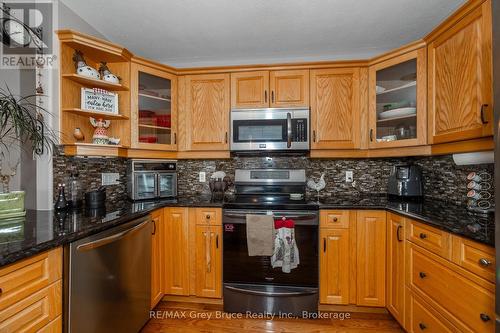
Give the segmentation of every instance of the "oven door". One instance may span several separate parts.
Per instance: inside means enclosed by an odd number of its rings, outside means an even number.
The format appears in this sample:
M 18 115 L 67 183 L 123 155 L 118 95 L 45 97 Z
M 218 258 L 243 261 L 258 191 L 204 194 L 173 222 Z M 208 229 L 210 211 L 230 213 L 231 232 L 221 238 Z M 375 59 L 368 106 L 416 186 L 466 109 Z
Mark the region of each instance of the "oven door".
M 157 184 L 156 177 L 157 177 L 156 173 L 150 172 L 135 172 L 134 175 L 134 200 L 150 199 L 155 198 L 157 193 Z
M 254 110 L 232 110 L 231 115 L 231 151 L 266 150 L 309 150 L 309 109 L 256 109 Z
M 158 191 L 158 197 L 162 198 L 173 197 L 177 196 L 177 177 L 176 173 L 172 173 L 169 172 L 165 173 L 158 173 L 158 185 L 157 183 Z
M 245 210 L 236 209 L 232 210 L 224 210 L 223 217 L 223 276 L 224 284 L 239 284 L 268 285 L 298 287 L 307 287 L 318 288 L 318 282 L 318 211 L 277 211 Z M 246 229 L 246 214 L 273 214 L 276 220 L 285 217 L 295 221 L 295 238 L 299 253 L 300 264 L 289 273 L 283 273 L 281 268 L 272 268 L 270 257 L 264 256 L 248 256 Z

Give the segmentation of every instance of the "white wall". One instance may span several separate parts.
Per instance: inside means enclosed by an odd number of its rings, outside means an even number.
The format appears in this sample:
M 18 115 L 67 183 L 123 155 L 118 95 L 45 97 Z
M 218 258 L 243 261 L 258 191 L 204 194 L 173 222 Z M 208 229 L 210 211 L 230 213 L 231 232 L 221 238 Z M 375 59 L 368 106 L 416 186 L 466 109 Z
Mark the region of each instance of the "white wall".
M 10 185 L 12 190 L 22 189 L 26 191 L 26 208 L 30 209 L 49 210 L 53 208 L 52 195 L 53 190 L 52 161 L 50 154 L 34 158 L 29 154 L 22 154 L 17 150 L 12 150 L 11 162 L 20 157 L 22 161 L 17 173 Z M 42 69 L 42 83 L 45 95 L 42 106 L 51 113 L 44 119 L 52 126 L 54 131 L 59 131 L 59 73 L 57 64 L 54 69 Z M 0 86 L 4 87 L 6 83 L 15 94 L 24 95 L 33 94 L 37 84 L 35 70 L 22 70 L 0 69 Z M 55 19 L 55 30 L 66 29 L 71 29 L 104 39 L 104 36 L 70 9 L 61 1 L 54 0 L 54 5 L 57 15 Z M 55 55 L 59 55 L 59 50 L 57 37 L 54 33 L 54 47 L 53 51 Z

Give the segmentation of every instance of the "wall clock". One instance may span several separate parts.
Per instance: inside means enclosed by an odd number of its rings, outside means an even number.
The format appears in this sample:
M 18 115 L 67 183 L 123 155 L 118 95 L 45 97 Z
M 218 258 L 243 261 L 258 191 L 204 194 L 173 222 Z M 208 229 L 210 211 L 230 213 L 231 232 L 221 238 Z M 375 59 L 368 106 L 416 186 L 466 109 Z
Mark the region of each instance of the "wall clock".
M 30 28 L 24 24 L 17 20 L 11 18 L 7 18 L 2 20 L 1 24 L 2 34 L 2 44 L 12 47 L 26 47 L 31 43 L 32 39 L 32 32 Z

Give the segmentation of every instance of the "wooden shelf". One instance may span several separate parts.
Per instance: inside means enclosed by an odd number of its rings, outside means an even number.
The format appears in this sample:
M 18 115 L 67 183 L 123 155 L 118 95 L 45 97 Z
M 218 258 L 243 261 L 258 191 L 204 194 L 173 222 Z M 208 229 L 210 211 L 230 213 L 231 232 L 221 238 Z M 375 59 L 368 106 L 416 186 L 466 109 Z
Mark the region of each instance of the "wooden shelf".
M 151 125 L 139 124 L 138 127 L 155 129 L 165 130 L 169 130 L 170 132 L 171 128 L 169 127 L 164 127 Z
M 152 95 L 140 93 L 138 95 L 142 97 L 150 98 L 152 99 L 164 101 L 171 102 L 171 98 L 166 98 Z
M 85 110 L 77 108 L 69 108 L 67 109 L 63 109 L 64 112 L 72 113 L 78 115 L 91 117 L 98 118 L 96 117 L 112 120 L 127 120 L 130 118 L 129 117 L 119 114 L 112 114 L 107 112 L 103 112 L 90 110 Z
M 64 151 L 65 155 L 74 156 L 96 156 L 119 157 L 126 157 L 127 153 L 127 149 L 121 145 L 104 145 L 88 143 L 75 143 L 73 144 L 64 145 Z
M 94 79 L 76 74 L 62 74 L 62 77 L 78 83 L 83 85 L 90 86 L 93 88 L 99 88 L 104 89 L 110 91 L 128 91 L 129 88 L 120 84 L 113 83 L 101 80 Z
M 408 89 L 408 88 L 416 86 L 416 81 L 412 81 L 407 84 L 391 89 L 385 90 L 376 94 L 378 96 L 400 91 L 401 90 Z

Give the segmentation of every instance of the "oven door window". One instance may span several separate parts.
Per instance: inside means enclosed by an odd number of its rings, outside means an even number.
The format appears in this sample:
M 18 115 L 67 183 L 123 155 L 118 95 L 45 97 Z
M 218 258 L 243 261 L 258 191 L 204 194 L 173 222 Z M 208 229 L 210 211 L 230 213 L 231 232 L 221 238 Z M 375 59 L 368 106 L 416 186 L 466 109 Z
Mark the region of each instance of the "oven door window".
M 135 183 L 136 187 L 135 191 L 136 191 L 137 198 L 141 199 L 152 198 L 156 197 L 156 190 L 155 181 L 156 175 L 152 173 L 139 173 L 135 175 Z
M 270 119 L 262 120 L 233 120 L 233 142 L 237 143 L 256 142 L 287 142 L 287 126 L 286 119 Z
M 176 175 L 173 173 L 161 173 L 158 175 L 159 183 L 158 181 L 159 195 L 161 197 L 173 197 L 177 194 L 175 193 L 176 189 Z

